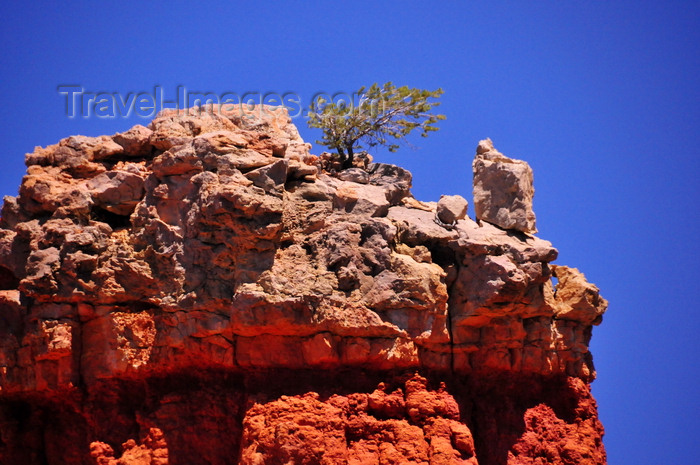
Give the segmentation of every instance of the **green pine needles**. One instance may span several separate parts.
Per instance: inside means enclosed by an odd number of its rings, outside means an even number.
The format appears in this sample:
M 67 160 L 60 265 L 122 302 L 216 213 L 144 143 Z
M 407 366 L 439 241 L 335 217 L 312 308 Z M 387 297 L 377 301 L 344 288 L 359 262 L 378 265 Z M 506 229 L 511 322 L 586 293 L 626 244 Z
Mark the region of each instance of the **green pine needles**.
M 434 125 L 440 120 L 445 120 L 445 115 L 431 113 L 432 109 L 441 103 L 428 100 L 439 98 L 443 93 L 442 89 L 431 91 L 404 86 L 397 88 L 390 81 L 381 86 L 375 83 L 367 89 L 363 86 L 357 93 L 360 97 L 359 103 L 341 101 L 337 103 L 325 101 L 322 97 L 316 100 L 309 114 L 308 126 L 323 130 L 323 139 L 315 142 L 337 151 L 343 169 L 352 167 L 355 152 L 366 147 L 384 146 L 394 153 L 413 130 L 419 130 L 422 137 L 427 137 L 429 133 L 440 129 Z

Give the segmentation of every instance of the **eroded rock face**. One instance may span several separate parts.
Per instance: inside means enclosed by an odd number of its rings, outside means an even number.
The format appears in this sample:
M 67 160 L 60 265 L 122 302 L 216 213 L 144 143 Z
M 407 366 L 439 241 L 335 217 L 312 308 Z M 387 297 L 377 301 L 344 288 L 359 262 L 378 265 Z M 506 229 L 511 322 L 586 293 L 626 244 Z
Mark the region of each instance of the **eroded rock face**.
M 473 164 L 474 185 L 473 190 L 475 211 L 477 219 L 488 222 L 507 230 L 515 230 L 530 234 L 536 233 L 535 216 L 532 206 L 534 192 L 532 171 L 527 162 L 506 157 L 495 149 L 490 139 L 486 139 L 479 142 Z
M 237 109 L 165 110 L 151 123 L 110 137 L 72 137 L 27 155 L 28 172 L 16 197 L 5 197 L 0 226 L 0 462 L 9 464 L 266 463 L 604 463 L 602 433 L 587 385 L 595 376 L 587 342 L 608 304 L 577 270 L 551 264 L 558 254 L 549 242 L 520 232 L 534 233 L 534 220 L 524 187 L 516 196 L 521 204 L 503 214 L 513 224 L 490 221 L 485 195 L 475 199 L 479 224 L 465 216 L 467 201 L 459 196 L 443 198 L 438 204 L 419 202 L 410 195 L 411 174 L 397 166 L 374 163 L 331 175 L 303 141 L 284 110 L 265 106 L 241 115 Z M 549 443 L 552 429 L 541 424 L 554 425 L 561 443 L 546 461 L 526 461 L 543 455 L 537 441 Z M 491 146 L 480 155 L 486 171 L 500 161 Z M 60 436 L 70 429 L 61 455 L 49 443 Z M 480 183 L 493 201 L 499 184 Z M 512 399 L 507 413 L 499 411 L 498 399 Z M 588 409 L 566 410 L 584 400 Z M 524 394 L 512 389 L 513 385 L 529 385 Z M 532 185 L 526 169 L 519 182 Z M 300 372 L 308 382 L 296 384 Z
M 476 464 L 474 442 L 470 431 L 459 419 L 459 407 L 455 399 L 447 393 L 444 384 L 436 390 L 427 389 L 427 379 L 415 375 L 394 389 L 381 382 L 372 393 L 335 394 L 323 399 L 315 393 L 280 398 L 272 401 L 260 400 L 248 411 L 245 421 L 240 464 L 275 463 L 339 463 L 358 464 L 453 463 Z

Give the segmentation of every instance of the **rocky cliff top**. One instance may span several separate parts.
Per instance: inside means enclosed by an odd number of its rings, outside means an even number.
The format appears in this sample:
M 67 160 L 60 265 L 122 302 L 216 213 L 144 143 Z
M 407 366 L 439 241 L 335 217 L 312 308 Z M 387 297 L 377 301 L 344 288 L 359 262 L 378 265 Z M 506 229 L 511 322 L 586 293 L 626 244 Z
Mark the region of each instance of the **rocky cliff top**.
M 0 228 L 0 395 L 87 389 L 107 380 L 135 379 L 209 367 L 234 373 L 276 369 L 308 369 L 425 370 L 465 375 L 511 373 L 570 376 L 588 383 L 595 375 L 588 347 L 592 326 L 599 323 L 607 303 L 576 269 L 552 264 L 558 253 L 549 242 L 537 238 L 532 207 L 532 173 L 527 163 L 502 156 L 488 140 L 479 143 L 474 164 L 476 222 L 466 216 L 467 201 L 459 196 L 445 196 L 438 202 L 421 202 L 411 195 L 411 173 L 394 165 L 361 162 L 357 168 L 335 173 L 326 158 L 312 155 L 284 110 L 261 107 L 246 115 L 216 107 L 201 111 L 163 111 L 148 127 L 138 126 L 114 136 L 70 137 L 26 156 L 27 171 L 17 197 L 5 197 Z
M 26 155 L 28 169 L 17 198 L 5 197 L 0 234 L 0 273 L 3 277 L 3 390 L 47 388 L 142 370 L 167 370 L 170 365 L 203 360 L 229 367 L 320 367 L 359 365 L 382 369 L 423 366 L 453 371 L 508 370 L 569 374 L 591 380 L 593 372 L 587 347 L 591 325 L 598 323 L 606 303 L 575 269 L 551 265 L 558 253 L 550 243 L 524 233 L 533 232 L 531 173 L 527 164 L 498 154 L 489 140 L 480 143 L 475 164 L 477 214 L 481 219 L 493 211 L 493 219 L 476 222 L 465 216 L 466 201 L 451 197 L 437 204 L 420 202 L 410 195 L 411 174 L 400 167 L 377 163 L 332 175 L 324 171 L 284 112 L 267 107 L 242 117 L 237 112 L 164 111 L 147 127 L 137 126 L 124 133 L 94 138 L 74 136 Z M 80 370 L 68 362 L 46 379 L 42 367 L 72 356 L 75 333 L 83 336 Z M 526 201 L 510 199 L 523 191 Z

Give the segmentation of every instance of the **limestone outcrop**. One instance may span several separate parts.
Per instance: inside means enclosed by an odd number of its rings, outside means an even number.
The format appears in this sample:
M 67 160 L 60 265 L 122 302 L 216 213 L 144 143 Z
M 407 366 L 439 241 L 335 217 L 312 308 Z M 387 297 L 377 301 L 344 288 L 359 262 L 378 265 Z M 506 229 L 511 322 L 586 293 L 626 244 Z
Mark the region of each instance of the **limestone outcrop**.
M 323 159 L 312 155 L 284 110 L 261 106 L 242 115 L 237 109 L 210 108 L 163 111 L 148 127 L 138 126 L 114 136 L 68 138 L 26 156 L 27 172 L 17 197 L 5 197 L 0 226 L 0 463 L 12 464 L 447 463 L 483 464 L 558 463 L 605 463 L 601 428 L 588 387 L 595 374 L 588 346 L 593 325 L 599 324 L 607 303 L 577 269 L 552 264 L 558 253 L 549 242 L 535 237 L 531 172 L 526 164 L 511 162 L 482 141 L 475 163 L 475 206 L 479 223 L 466 216 L 467 201 L 459 196 L 443 197 L 439 203 L 421 202 L 411 196 L 411 173 L 399 167 L 374 162 L 339 173 L 325 171 Z M 516 191 L 494 181 L 503 164 L 514 165 L 506 177 L 519 187 Z M 515 199 L 496 199 L 502 187 Z M 510 201 L 511 209 L 495 208 Z

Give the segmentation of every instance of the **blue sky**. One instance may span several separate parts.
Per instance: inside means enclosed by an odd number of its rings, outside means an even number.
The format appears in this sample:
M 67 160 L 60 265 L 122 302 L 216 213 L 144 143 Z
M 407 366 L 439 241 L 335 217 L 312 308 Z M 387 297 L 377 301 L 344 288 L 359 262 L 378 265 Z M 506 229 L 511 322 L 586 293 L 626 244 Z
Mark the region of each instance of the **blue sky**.
M 553 242 L 560 252 L 558 263 L 579 267 L 611 303 L 602 325 L 595 329 L 591 344 L 599 379 L 593 384 L 606 432 L 605 440 L 611 464 L 693 463 L 700 440 L 698 275 L 700 139 L 700 6 L 697 2 L 589 1 L 582 7 L 570 2 L 412 2 L 256 2 L 155 3 L 127 2 L 4 2 L 0 8 L 1 89 L 4 101 L 0 121 L 0 137 L 3 143 L 0 195 L 15 195 L 24 171 L 23 153 L 73 134 L 111 134 L 150 120 L 141 118 L 66 118 L 65 97 L 56 92 L 59 85 L 75 84 L 91 92 L 151 92 L 158 85 L 169 99 L 181 84 L 191 91 L 226 92 L 293 92 L 306 100 L 318 92 L 350 92 L 377 81 L 445 91 L 440 111 L 448 116 L 440 131 L 418 141 L 419 149 L 375 154 L 378 160 L 400 164 L 414 173 L 414 195 L 421 200 L 437 200 L 441 194 L 460 194 L 471 200 L 471 160 L 478 140 L 489 136 L 504 154 L 527 160 L 534 168 L 539 236 Z M 319 135 L 296 118 L 303 137 L 312 143 Z

